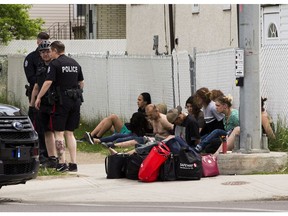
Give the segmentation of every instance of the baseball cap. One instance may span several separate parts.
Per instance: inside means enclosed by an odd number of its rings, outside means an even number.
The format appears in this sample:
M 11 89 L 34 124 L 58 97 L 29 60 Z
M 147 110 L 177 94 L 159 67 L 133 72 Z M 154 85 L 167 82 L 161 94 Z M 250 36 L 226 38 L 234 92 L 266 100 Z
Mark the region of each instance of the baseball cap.
M 177 108 L 171 109 L 168 111 L 166 116 L 168 121 L 172 124 L 174 124 L 175 121 L 181 112 L 182 111 L 182 107 L 180 106 L 175 107 Z

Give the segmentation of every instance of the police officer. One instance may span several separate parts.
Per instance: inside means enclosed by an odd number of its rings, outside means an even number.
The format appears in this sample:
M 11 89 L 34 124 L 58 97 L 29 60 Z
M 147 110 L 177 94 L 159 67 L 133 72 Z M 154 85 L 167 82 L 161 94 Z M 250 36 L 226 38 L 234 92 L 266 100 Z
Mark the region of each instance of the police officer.
M 39 44 L 44 40 L 48 40 L 49 39 L 49 35 L 45 32 L 40 32 L 37 36 L 37 49 L 33 51 L 27 55 L 24 61 L 24 69 L 27 80 L 29 84 L 29 85 L 24 86 L 26 87 L 26 95 L 29 100 L 29 104 L 31 101 L 31 94 L 33 89 L 36 82 L 36 74 L 39 64 L 42 64 L 43 61 L 40 56 L 38 49 Z M 39 112 L 37 112 L 34 108 L 29 106 L 28 114 L 34 126 L 34 127 L 38 134 L 40 152 L 40 156 L 39 158 L 41 165 L 46 159 L 47 155 L 46 144 L 45 146 L 44 131 L 42 125 L 39 121 Z
M 45 32 L 40 32 L 37 37 L 37 49 L 33 51 L 27 55 L 24 61 L 24 69 L 27 80 L 30 86 L 28 87 L 26 87 L 30 89 L 27 89 L 26 94 L 29 97 L 29 103 L 31 99 L 31 95 L 35 82 L 36 84 L 36 74 L 39 63 L 43 61 L 41 58 L 38 48 L 39 44 L 43 41 L 41 40 L 47 40 L 49 39 L 49 35 Z
M 57 171 L 77 171 L 76 154 L 76 140 L 73 133 L 76 128 L 78 128 L 80 120 L 80 110 L 82 94 L 82 90 L 84 85 L 84 80 L 81 67 L 75 60 L 65 55 L 65 47 L 63 43 L 59 41 L 55 41 L 51 43 L 51 56 L 53 60 L 49 65 L 46 79 L 37 97 L 34 108 L 39 109 L 42 98 L 53 83 L 57 91 L 58 100 L 55 105 L 52 117 L 52 125 L 55 132 L 55 143 L 59 161 L 57 167 Z M 65 140 L 70 154 L 71 162 L 68 167 L 65 161 L 65 147 L 66 149 Z
M 54 92 L 52 85 L 48 92 L 44 96 L 41 102 L 41 106 L 39 115 L 40 125 L 41 123 L 44 130 L 46 149 L 47 147 L 48 159 L 41 165 L 48 168 L 56 168 L 57 164 L 56 149 L 55 144 L 54 133 L 51 129 L 50 124 L 50 115 L 52 111 L 53 105 L 53 100 L 51 100 L 49 96 Z M 36 97 L 40 90 L 43 84 L 46 79 L 48 66 L 51 61 L 50 52 L 50 48 L 51 42 L 43 40 L 39 45 L 38 48 L 42 61 L 37 68 L 36 77 L 36 82 L 33 89 L 31 96 L 30 107 L 35 107 L 35 101 Z

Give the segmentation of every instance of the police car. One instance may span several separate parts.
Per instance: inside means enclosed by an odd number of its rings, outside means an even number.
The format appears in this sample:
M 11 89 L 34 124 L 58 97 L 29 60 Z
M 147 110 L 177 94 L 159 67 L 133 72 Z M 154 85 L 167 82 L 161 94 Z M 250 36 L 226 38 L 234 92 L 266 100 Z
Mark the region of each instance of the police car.
M 25 183 L 29 180 L 37 177 L 39 166 L 39 151 L 38 136 L 27 114 L 20 109 L 16 107 L 0 103 L 0 189 L 2 186 L 11 185 Z

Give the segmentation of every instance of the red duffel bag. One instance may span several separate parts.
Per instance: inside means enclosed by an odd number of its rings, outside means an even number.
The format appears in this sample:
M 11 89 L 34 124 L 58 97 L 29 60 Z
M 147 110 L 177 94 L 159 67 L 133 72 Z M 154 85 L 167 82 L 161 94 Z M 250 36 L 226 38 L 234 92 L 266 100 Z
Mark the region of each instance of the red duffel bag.
M 168 146 L 164 143 L 160 142 L 158 145 L 153 147 L 146 158 L 145 158 L 140 167 L 138 175 L 139 180 L 143 181 L 144 182 L 152 182 L 157 180 L 159 173 L 160 167 L 167 159 L 170 154 L 170 150 Z

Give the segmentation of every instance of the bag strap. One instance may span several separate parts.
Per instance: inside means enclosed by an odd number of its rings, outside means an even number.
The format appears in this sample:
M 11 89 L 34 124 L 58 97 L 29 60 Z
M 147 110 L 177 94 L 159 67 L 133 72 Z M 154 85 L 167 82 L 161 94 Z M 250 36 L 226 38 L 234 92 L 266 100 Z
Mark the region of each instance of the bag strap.
M 164 154 L 164 156 L 169 156 L 171 153 L 169 147 L 163 142 L 159 142 L 158 147 L 157 145 L 158 151 L 160 154 Z
M 107 175 L 108 173 L 108 156 L 106 156 L 105 159 L 105 171 Z

